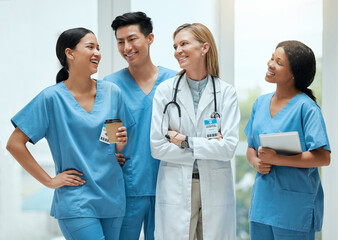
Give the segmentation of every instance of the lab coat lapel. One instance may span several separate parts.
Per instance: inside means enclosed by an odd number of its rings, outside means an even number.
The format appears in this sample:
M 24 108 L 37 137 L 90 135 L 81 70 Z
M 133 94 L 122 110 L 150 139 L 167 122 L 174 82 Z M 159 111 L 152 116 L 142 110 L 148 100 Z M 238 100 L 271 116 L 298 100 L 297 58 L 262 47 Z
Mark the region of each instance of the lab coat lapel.
M 200 99 L 198 107 L 197 116 L 199 118 L 205 109 L 210 103 L 210 102 L 214 101 L 213 87 L 212 80 L 212 79 L 209 74 L 208 77 L 208 82 L 204 90 Z M 212 112 L 214 112 L 214 105 L 212 105 L 212 109 L 210 112 L 210 116 L 205 116 L 203 117 L 210 118 Z M 215 78 L 216 92 L 217 95 L 217 82 Z
M 185 74 L 182 78 L 178 88 L 177 99 L 178 102 L 182 109 L 181 111 L 183 111 L 183 107 L 186 112 L 187 112 L 189 117 L 194 125 L 195 125 L 195 114 L 194 110 L 193 99 L 191 93 L 191 91 L 187 82 L 186 76 Z

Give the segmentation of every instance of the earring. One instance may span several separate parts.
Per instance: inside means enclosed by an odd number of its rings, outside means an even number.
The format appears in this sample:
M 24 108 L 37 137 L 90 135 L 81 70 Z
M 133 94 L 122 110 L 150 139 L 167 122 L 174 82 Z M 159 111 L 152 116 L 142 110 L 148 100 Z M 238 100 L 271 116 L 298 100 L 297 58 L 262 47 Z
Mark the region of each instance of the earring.
M 202 53 L 202 56 L 204 56 L 204 53 Z

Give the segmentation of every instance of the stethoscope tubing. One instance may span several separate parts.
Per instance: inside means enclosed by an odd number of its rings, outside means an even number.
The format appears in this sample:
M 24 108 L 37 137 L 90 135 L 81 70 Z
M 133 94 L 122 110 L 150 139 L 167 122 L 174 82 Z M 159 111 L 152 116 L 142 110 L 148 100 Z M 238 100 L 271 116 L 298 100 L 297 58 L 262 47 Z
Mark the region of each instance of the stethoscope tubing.
M 177 81 L 175 90 L 173 98 L 173 100 L 167 103 L 164 108 L 163 113 L 163 115 L 161 123 L 161 131 L 163 136 L 163 122 L 165 114 L 168 108 L 171 104 L 175 105 L 178 111 L 179 121 L 179 131 L 181 128 L 181 109 L 179 105 L 176 100 L 177 97 L 178 87 L 182 78 L 185 73 L 184 73 L 180 75 Z M 214 111 L 211 115 L 211 118 L 220 118 L 220 114 L 217 111 L 217 105 L 216 90 L 214 76 L 211 76 L 212 80 L 213 87 L 214 103 Z M 166 134 L 165 136 L 168 138 L 168 137 Z

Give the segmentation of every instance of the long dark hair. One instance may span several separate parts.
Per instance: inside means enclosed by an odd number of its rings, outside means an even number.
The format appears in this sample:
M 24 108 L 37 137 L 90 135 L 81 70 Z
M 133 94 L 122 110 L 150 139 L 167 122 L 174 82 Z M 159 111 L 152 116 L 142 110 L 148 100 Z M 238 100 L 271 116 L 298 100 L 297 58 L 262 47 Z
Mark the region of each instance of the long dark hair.
M 314 79 L 316 71 L 316 61 L 315 56 L 311 48 L 310 48 L 301 42 L 293 40 L 290 41 L 284 41 L 279 43 L 276 48 L 281 47 L 283 48 L 286 55 L 290 64 L 290 67 L 294 77 L 295 83 L 295 87 L 309 96 L 312 100 L 317 101 L 311 89 L 307 88 L 310 86 Z
M 78 28 L 74 28 L 64 31 L 59 37 L 57 41 L 56 48 L 56 54 L 62 67 L 58 73 L 56 77 L 56 83 L 58 83 L 68 79 L 69 75 L 68 70 L 69 70 L 66 56 L 65 51 L 66 48 L 75 49 L 77 44 L 78 44 L 85 35 L 89 33 L 93 33 L 92 31 L 85 28 L 80 27 Z

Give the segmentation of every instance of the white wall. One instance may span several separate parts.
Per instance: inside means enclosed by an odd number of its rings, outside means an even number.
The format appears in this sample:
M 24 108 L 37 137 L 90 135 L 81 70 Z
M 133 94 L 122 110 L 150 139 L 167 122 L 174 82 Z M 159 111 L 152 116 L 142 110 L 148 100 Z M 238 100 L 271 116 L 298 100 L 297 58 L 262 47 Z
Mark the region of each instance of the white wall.
M 338 157 L 337 153 L 338 147 L 338 110 L 337 106 L 338 98 L 338 74 L 337 70 L 338 64 L 338 17 L 337 13 L 338 7 L 338 2 L 335 0 L 323 0 L 323 68 L 322 73 L 323 79 L 322 98 L 323 112 L 326 123 L 328 133 L 332 152 L 331 155 L 331 162 L 330 166 L 322 168 L 322 175 L 325 199 L 323 235 L 323 240 L 328 240 L 337 239 L 338 197 L 338 189 L 337 185 L 338 181 Z
M 58 35 L 66 29 L 81 26 L 91 29 L 96 33 L 98 28 L 97 17 L 97 0 L 47 0 L 1 0 L 0 5 L 0 43 L 2 56 L 0 60 L 0 107 L 1 111 L 0 118 L 1 129 L 0 134 L 0 239 L 38 239 L 48 239 L 49 234 L 57 234 L 55 228 L 56 222 L 49 216 L 49 212 L 22 211 L 21 206 L 30 189 L 32 194 L 43 186 L 29 176 L 28 182 L 22 182 L 23 174 L 22 169 L 4 148 L 13 128 L 9 119 L 39 92 L 46 87 L 55 83 L 55 76 L 59 69 L 58 61 L 55 54 L 55 46 Z M 46 142 L 42 141 L 35 146 L 28 146 L 33 150 L 38 161 L 44 165 L 52 165 L 52 160 Z

